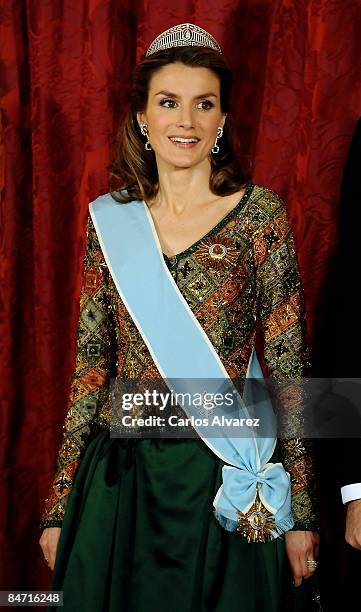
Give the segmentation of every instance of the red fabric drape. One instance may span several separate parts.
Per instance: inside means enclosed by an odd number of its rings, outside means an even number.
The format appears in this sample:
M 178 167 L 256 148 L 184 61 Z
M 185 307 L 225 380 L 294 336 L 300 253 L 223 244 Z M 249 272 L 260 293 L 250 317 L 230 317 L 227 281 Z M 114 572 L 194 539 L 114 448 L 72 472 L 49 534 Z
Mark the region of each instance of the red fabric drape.
M 51 575 L 43 560 L 39 544 L 38 522 L 54 465 L 67 404 L 70 377 L 75 361 L 75 334 L 88 202 L 107 190 L 107 166 L 110 145 L 120 113 L 129 98 L 129 76 L 137 58 L 159 32 L 177 23 L 191 21 L 211 31 L 221 44 L 236 76 L 234 107 L 244 145 L 244 151 L 252 162 L 254 180 L 273 189 L 286 199 L 294 229 L 306 295 L 309 335 L 312 344 L 315 316 L 336 240 L 339 188 L 342 169 L 356 119 L 361 114 L 359 61 L 361 46 L 359 31 L 361 8 L 360 0 L 266 0 L 229 2 L 217 0 L 140 1 L 124 0 L 2 1 L 0 12 L 0 63 L 2 122 L 0 167 L 2 248 L 1 275 L 3 280 L 1 330 L 3 344 L 0 473 L 1 558 L 0 589 L 48 589 Z

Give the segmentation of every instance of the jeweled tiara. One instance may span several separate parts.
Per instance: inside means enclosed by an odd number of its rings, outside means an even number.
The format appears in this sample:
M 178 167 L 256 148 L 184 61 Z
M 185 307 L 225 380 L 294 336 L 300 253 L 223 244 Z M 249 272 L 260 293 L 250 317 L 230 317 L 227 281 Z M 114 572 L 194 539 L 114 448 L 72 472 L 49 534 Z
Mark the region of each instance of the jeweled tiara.
M 146 57 L 161 50 L 162 50 L 174 47 L 189 46 L 198 46 L 209 47 L 222 54 L 221 47 L 213 36 L 205 30 L 191 23 L 183 23 L 170 28 L 160 34 L 150 45 L 146 53 Z

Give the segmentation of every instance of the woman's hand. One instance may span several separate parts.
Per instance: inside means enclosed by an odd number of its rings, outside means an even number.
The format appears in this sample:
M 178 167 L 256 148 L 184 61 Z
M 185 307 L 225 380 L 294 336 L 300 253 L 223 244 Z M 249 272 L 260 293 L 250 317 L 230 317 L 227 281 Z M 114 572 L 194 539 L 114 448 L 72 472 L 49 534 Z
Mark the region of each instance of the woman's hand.
M 307 560 L 317 560 L 319 553 L 319 544 L 320 538 L 318 533 L 309 531 L 296 531 L 289 530 L 285 535 L 286 550 L 291 567 L 294 579 L 294 583 L 296 587 L 301 585 L 303 577 L 306 579 L 312 576 L 316 568 L 309 567 L 307 564 Z
M 60 527 L 52 527 L 44 529 L 42 533 L 39 543 L 42 549 L 44 556 L 50 569 L 53 570 L 55 563 L 57 548 L 60 535 L 61 529 Z

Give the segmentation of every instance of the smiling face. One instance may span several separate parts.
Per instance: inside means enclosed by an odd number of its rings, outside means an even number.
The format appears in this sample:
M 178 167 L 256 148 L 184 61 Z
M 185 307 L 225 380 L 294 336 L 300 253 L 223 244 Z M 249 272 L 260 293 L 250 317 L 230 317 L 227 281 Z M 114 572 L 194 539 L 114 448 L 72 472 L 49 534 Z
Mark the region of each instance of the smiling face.
M 172 63 L 161 68 L 151 78 L 146 109 L 144 113 L 137 113 L 137 118 L 140 125 L 146 124 L 148 128 L 149 139 L 156 156 L 157 162 L 165 163 L 174 167 L 185 168 L 194 166 L 208 160 L 209 153 L 215 142 L 218 127 L 223 127 L 226 114 L 221 112 L 220 95 L 220 81 L 216 74 L 207 68 L 187 66 L 181 63 Z

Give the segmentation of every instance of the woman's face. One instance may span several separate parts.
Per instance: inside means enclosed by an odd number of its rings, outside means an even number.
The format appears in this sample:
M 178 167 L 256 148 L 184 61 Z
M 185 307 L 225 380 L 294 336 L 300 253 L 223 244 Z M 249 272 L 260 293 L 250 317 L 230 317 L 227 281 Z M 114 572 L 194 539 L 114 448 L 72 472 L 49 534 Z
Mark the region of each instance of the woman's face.
M 144 113 L 137 113 L 138 124 L 146 124 L 148 128 L 149 140 L 156 155 L 157 163 L 162 162 L 176 167 L 185 168 L 194 166 L 203 162 L 208 156 L 216 138 L 218 127 L 223 127 L 226 114 L 221 112 L 220 97 L 220 80 L 209 68 L 197 67 L 190 67 L 178 62 L 164 66 L 155 73 L 151 78 L 146 109 Z M 180 142 L 176 140 L 181 139 L 187 142 Z

